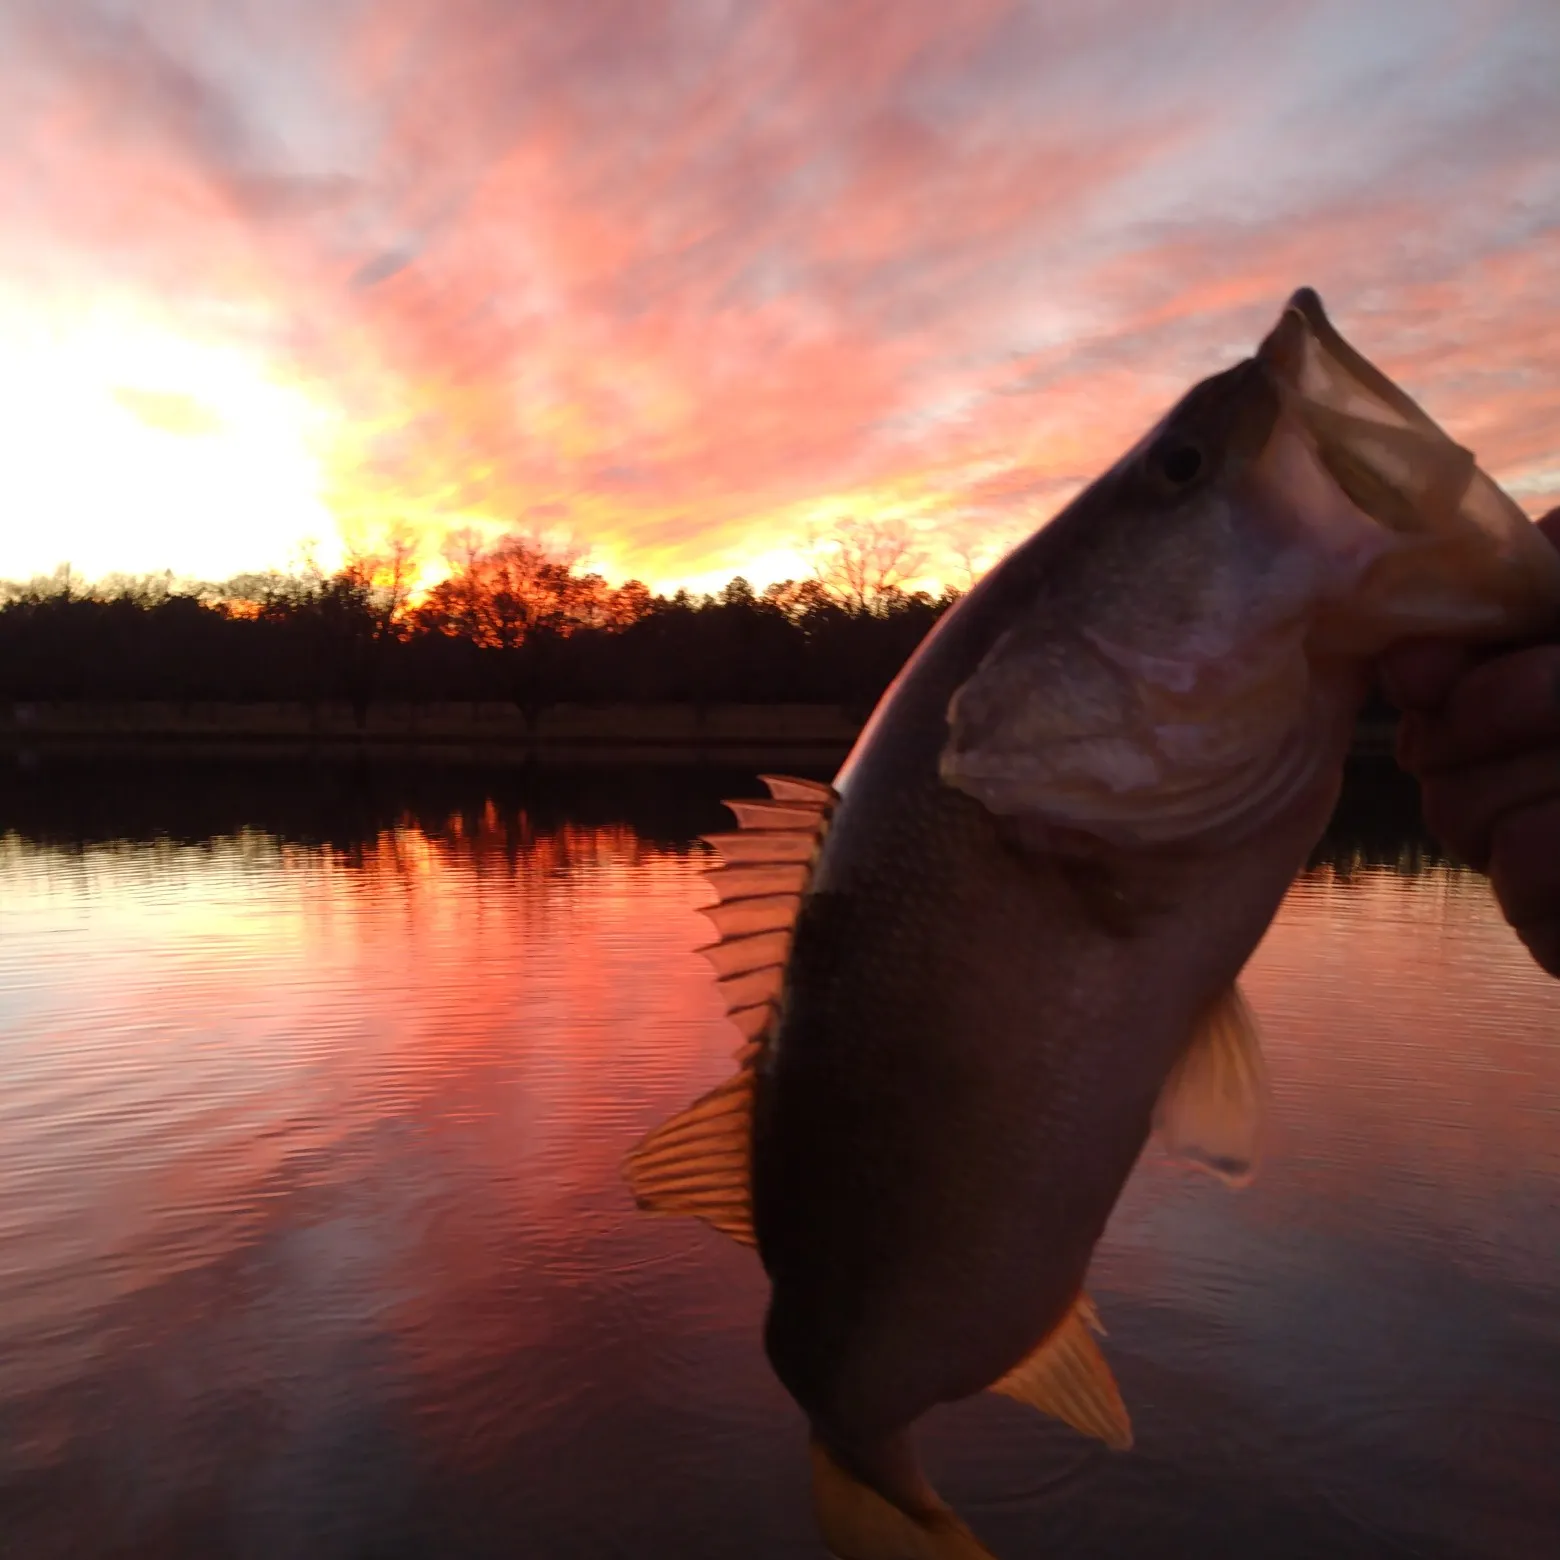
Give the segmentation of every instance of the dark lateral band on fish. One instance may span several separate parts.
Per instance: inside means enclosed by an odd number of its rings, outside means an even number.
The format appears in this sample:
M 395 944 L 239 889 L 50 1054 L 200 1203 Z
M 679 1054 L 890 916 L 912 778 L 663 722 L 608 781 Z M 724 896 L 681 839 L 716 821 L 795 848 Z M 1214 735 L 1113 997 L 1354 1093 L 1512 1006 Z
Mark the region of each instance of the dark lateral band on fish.
M 1328 819 L 1373 657 L 1414 634 L 1515 641 L 1560 624 L 1560 560 L 1515 504 L 1401 389 L 1347 344 L 1304 288 L 1251 358 L 1196 385 L 1136 446 L 949 611 L 886 692 L 834 784 L 765 776 L 769 799 L 731 802 L 739 829 L 714 837 L 711 965 L 742 1042 L 734 1075 L 631 1150 L 624 1171 L 642 1208 L 698 1217 L 757 1250 L 772 1284 L 764 1337 L 770 1363 L 811 1424 L 815 1510 L 827 1545 L 842 1560 L 968 1559 L 989 1553 L 928 1485 L 911 1448 L 909 1428 L 929 1408 L 988 1389 L 1022 1400 L 1118 1450 L 1133 1438 L 1083 1282 L 1094 1246 L 1151 1131 L 1174 1156 L 1238 1185 L 1255 1171 L 1268 1085 L 1256 1023 L 1235 981 Z

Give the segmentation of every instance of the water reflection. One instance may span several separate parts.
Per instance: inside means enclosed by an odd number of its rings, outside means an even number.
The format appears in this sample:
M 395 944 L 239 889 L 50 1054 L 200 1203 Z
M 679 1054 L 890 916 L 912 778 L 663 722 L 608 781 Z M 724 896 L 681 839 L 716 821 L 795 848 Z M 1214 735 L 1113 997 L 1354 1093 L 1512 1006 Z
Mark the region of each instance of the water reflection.
M 757 1348 L 763 1290 L 754 1259 L 693 1224 L 636 1216 L 616 1176 L 626 1143 L 725 1073 L 733 1043 L 702 962 L 698 832 L 722 826 L 719 795 L 753 791 L 752 776 L 265 773 L 170 767 L 142 772 L 54 769 L 0 780 L 0 1423 L 0 1550 L 31 1556 L 814 1555 L 799 1427 Z M 926 1450 L 939 1484 L 1002 1553 L 1537 1556 L 1560 1525 L 1560 1270 L 1558 997 L 1491 910 L 1486 888 L 1403 835 L 1400 792 L 1361 787 L 1249 971 L 1279 1097 L 1263 1176 L 1238 1197 L 1147 1154 L 1100 1252 L 1094 1284 L 1141 1445 L 1114 1459 L 1006 1401 L 980 1400 L 932 1417 Z

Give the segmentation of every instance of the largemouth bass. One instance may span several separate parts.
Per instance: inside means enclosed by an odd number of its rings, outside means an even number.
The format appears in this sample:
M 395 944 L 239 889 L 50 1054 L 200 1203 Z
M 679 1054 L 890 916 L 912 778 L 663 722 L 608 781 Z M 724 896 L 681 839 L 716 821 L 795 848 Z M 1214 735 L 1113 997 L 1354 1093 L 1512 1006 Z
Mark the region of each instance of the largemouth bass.
M 741 828 L 716 837 L 713 964 L 744 1044 L 735 1076 L 633 1149 L 625 1169 L 642 1207 L 698 1216 L 757 1249 L 772 1283 L 765 1350 L 811 1427 L 815 1502 L 826 1544 L 842 1560 L 972 1557 L 988 1553 L 928 1485 L 907 1430 L 931 1406 L 994 1388 L 1122 1449 L 1132 1437 L 1083 1286 L 1090 1257 L 1138 1155 L 1156 1126 L 1173 1152 L 1235 1182 L 1252 1172 L 1266 1086 L 1256 1027 L 1235 981 L 1328 820 L 1373 657 L 1408 635 L 1515 640 L 1560 622 L 1560 558 L 1513 503 L 1415 403 L 1341 339 L 1308 289 L 1296 294 L 1253 357 L 1196 385 L 1134 448 L 950 610 L 887 691 L 833 785 L 771 777 L 771 800 L 731 803 Z

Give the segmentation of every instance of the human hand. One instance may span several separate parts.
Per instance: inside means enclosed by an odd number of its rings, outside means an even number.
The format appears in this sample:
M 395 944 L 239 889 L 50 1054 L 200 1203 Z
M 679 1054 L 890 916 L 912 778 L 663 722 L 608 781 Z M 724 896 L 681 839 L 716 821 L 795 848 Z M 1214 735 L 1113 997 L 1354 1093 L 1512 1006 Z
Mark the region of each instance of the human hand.
M 1398 647 L 1383 658 L 1379 671 L 1386 696 L 1403 711 L 1398 740 L 1398 762 L 1421 782 L 1425 822 L 1442 844 L 1471 867 L 1488 874 L 1502 912 L 1537 961 L 1549 973 L 1560 976 L 1560 638 L 1553 641 L 1490 655 L 1444 641 L 1423 640 Z M 1560 508 L 1538 522 L 1552 543 L 1560 548 Z

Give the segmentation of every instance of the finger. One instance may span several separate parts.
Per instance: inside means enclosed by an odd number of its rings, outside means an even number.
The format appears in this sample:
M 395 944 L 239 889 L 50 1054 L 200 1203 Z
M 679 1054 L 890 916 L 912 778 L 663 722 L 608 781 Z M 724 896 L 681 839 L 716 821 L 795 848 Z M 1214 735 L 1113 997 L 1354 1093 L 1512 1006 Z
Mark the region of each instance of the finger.
M 1560 740 L 1560 645 L 1548 644 L 1512 651 L 1473 666 L 1456 682 L 1442 710 L 1430 712 L 1420 711 L 1400 738 L 1400 759 L 1414 772 L 1421 775 L 1478 763 Z
M 1552 796 L 1546 802 L 1510 811 L 1497 822 L 1491 837 L 1490 872 L 1492 885 L 1505 917 L 1518 929 L 1560 921 L 1560 797 Z
M 1560 797 L 1560 743 L 1501 760 L 1433 774 L 1423 784 L 1423 812 L 1426 826 L 1459 859 L 1480 871 L 1488 870 L 1495 830 L 1508 814 Z
M 1473 653 L 1465 646 L 1452 641 L 1435 639 L 1418 639 L 1404 642 L 1384 654 L 1377 667 L 1382 692 L 1389 701 L 1403 711 L 1434 710 L 1441 708 L 1456 680 L 1474 661 Z
M 1422 638 L 1405 641 L 1383 654 L 1377 666 L 1380 687 L 1385 697 L 1402 711 L 1432 711 L 1441 708 L 1457 679 L 1487 653 L 1453 641 L 1433 638 Z M 1560 506 L 1535 522 L 1555 546 L 1560 549 Z

